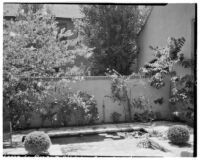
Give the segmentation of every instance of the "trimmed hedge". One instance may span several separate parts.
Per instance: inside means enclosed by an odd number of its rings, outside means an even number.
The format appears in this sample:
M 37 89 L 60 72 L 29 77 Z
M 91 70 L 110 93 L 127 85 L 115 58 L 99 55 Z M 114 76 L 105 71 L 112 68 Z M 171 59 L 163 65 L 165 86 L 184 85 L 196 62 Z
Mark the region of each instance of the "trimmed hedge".
M 27 150 L 29 154 L 34 155 L 39 155 L 48 154 L 48 150 L 51 144 L 51 141 L 49 137 L 46 133 L 37 131 L 36 131 L 29 133 L 26 137 L 24 142 L 24 146 L 26 150 Z
M 189 141 L 190 136 L 188 128 L 184 126 L 180 125 L 177 125 L 173 126 L 169 128 L 167 136 L 170 141 L 175 144 L 182 144 L 187 143 L 188 139 Z

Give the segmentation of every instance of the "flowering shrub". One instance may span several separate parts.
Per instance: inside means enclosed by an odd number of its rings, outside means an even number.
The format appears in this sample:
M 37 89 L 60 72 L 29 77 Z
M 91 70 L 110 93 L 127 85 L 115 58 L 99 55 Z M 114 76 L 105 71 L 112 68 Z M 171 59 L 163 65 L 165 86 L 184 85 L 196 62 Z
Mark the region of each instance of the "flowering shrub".
M 190 135 L 189 134 L 189 129 L 188 131 L 187 127 L 179 125 L 175 125 L 175 126 L 170 127 L 167 134 L 168 138 L 172 143 L 177 144 L 182 144 L 186 143 L 189 139 Z
M 36 132 L 32 132 L 27 135 L 24 142 L 24 146 L 26 150 L 27 150 L 29 154 L 34 155 L 38 155 L 45 154 L 48 150 L 51 144 L 51 141 L 48 135 L 43 132 L 34 131 Z

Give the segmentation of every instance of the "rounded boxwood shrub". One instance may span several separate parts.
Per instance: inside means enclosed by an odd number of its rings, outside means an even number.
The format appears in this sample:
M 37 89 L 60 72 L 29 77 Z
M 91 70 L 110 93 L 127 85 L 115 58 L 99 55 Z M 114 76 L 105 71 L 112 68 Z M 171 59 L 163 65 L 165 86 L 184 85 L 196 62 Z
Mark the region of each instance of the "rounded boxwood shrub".
M 189 131 L 187 127 L 180 125 L 177 125 L 173 126 L 169 128 L 167 136 L 170 141 L 175 144 L 182 144 L 186 143 L 189 139 L 190 135 L 189 136 Z
M 48 150 L 51 144 L 51 141 L 49 137 L 46 133 L 37 131 L 36 131 L 29 133 L 26 137 L 24 142 L 24 146 L 26 150 L 29 154 L 34 155 L 39 155 L 48 154 Z

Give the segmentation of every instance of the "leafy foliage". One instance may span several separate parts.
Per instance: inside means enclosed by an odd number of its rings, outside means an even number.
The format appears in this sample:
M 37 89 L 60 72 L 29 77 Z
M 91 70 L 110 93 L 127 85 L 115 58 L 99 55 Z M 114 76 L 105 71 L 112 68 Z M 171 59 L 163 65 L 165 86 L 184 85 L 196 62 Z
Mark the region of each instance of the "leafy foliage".
M 4 76 L 5 80 L 4 83 L 3 94 L 3 112 L 4 120 L 9 120 L 12 122 L 12 126 L 14 130 L 28 127 L 31 121 L 32 112 L 36 110 L 35 102 L 37 101 L 40 96 L 41 92 L 44 90 L 44 86 L 43 86 L 35 80 L 36 81 L 23 80 L 19 78 L 17 78 L 13 76 L 8 77 Z M 7 78 L 10 80 L 6 80 Z
M 45 13 L 41 11 L 34 13 L 31 11 L 27 13 L 20 12 L 15 21 L 8 21 L 4 20 L 4 30 L 3 53 L 4 59 L 3 63 L 4 71 L 7 73 L 15 75 L 28 77 L 31 76 L 42 76 L 44 77 L 57 75 L 55 68 L 58 68 L 67 63 L 71 63 L 73 61 L 73 57 L 68 48 L 69 47 L 66 41 L 58 41 L 63 35 L 64 30 L 58 34 L 57 30 L 58 30 L 55 19 L 51 14 Z
M 164 48 L 155 47 L 150 46 L 150 50 L 151 49 L 155 51 L 155 59 L 154 59 L 146 64 L 140 70 L 140 72 L 146 76 L 150 76 L 151 77 L 150 81 L 150 85 L 158 89 L 159 89 L 165 85 L 164 79 L 164 75 L 174 74 L 173 68 L 174 64 L 175 64 L 179 62 L 183 62 L 184 57 L 183 53 L 180 53 L 180 51 L 185 42 L 185 38 L 183 37 L 177 39 L 172 37 L 169 37 L 167 46 Z
M 98 115 L 98 111 L 96 105 L 97 105 L 96 101 L 93 96 L 81 91 L 75 93 L 71 91 L 68 84 L 69 80 L 62 80 L 62 81 L 51 83 L 51 87 L 48 88 L 41 96 L 37 104 L 38 108 L 38 112 L 42 119 L 42 124 L 44 124 L 45 120 L 47 120 L 51 122 L 51 126 L 55 125 L 60 126 L 65 126 L 69 125 L 70 122 L 75 122 L 76 125 L 89 124 L 94 123 L 99 118 Z
M 176 115 L 179 120 L 183 121 L 188 122 L 191 124 L 193 124 L 194 120 L 194 104 L 195 100 L 194 95 L 195 84 L 194 77 L 193 75 L 186 75 L 182 77 L 173 77 L 173 81 L 172 94 L 169 101 L 173 105 L 180 104 L 181 108 L 181 110 L 177 111 Z
M 24 143 L 24 146 L 26 150 L 27 150 L 30 155 L 37 155 L 46 154 L 46 153 L 48 150 L 51 144 L 51 141 L 49 137 L 46 133 L 42 132 L 35 131 L 30 133 L 26 136 Z
M 195 83 L 194 78 L 194 76 L 190 75 L 186 75 L 182 77 L 173 77 L 173 84 L 174 86 L 172 90 L 172 96 L 170 100 L 171 103 L 173 104 L 177 102 L 182 102 L 188 105 L 189 104 L 194 104 L 194 96 L 193 98 L 194 90 Z
M 36 13 L 38 11 L 43 9 L 44 4 L 34 3 L 33 4 L 27 3 L 22 3 L 21 5 L 20 3 L 20 8 L 18 9 L 23 10 L 23 12 L 27 13 L 31 11 L 34 13 Z
M 76 117 L 73 119 L 75 120 L 77 125 L 86 124 L 92 124 L 99 119 L 98 112 L 96 105 L 97 105 L 96 101 L 93 96 L 90 95 L 84 92 L 79 91 L 79 92 L 76 93 L 69 97 L 67 104 L 62 107 L 59 113 L 61 113 L 60 114 L 63 124 L 67 124 L 67 121 L 65 120 L 69 120 L 70 121 L 72 116 Z
M 118 123 L 120 120 L 121 114 L 117 113 L 118 112 L 113 112 L 111 115 L 111 117 L 114 123 Z
M 155 51 L 155 59 L 154 59 L 148 63 L 140 70 L 142 75 L 143 74 L 146 76 L 150 77 L 150 85 L 158 89 L 162 88 L 165 84 L 164 79 L 165 75 L 170 75 L 173 89 L 172 87 L 172 94 L 170 99 L 169 100 L 172 105 L 180 104 L 180 105 L 182 109 L 175 115 L 177 118 L 183 121 L 188 122 L 192 124 L 194 120 L 194 91 L 195 85 L 194 76 L 192 75 L 186 75 L 182 77 L 180 77 L 176 76 L 176 72 L 173 69 L 174 65 L 178 63 L 182 65 L 182 66 L 186 68 L 189 67 L 193 68 L 194 66 L 194 60 L 189 60 L 184 58 L 184 54 L 180 52 L 185 42 L 185 38 L 183 37 L 177 39 L 172 37 L 168 39 L 168 43 L 166 47 L 164 48 L 155 47 L 150 46 L 151 49 Z
M 46 86 L 46 90 L 43 92 L 42 93 L 38 99 L 37 103 L 36 101 L 37 111 L 35 111 L 39 114 L 42 120 L 42 125 L 44 124 L 45 120 L 49 120 L 51 122 L 51 126 L 53 126 L 57 120 L 57 114 L 58 110 L 62 108 L 68 101 L 69 96 L 72 94 L 68 84 L 71 81 L 67 80 L 64 79 L 59 81 L 53 82 L 49 82 L 47 88 Z
M 147 97 L 141 96 L 137 98 L 134 98 L 131 102 L 134 109 L 138 109 L 143 112 L 139 113 L 135 113 L 133 117 L 133 120 L 137 122 L 148 122 L 156 119 L 157 118 L 156 116 L 156 112 L 155 114 L 152 110 L 152 107 L 149 101 L 149 99 L 145 98 Z
M 152 107 L 149 101 L 146 97 L 142 96 L 134 99 L 131 99 L 128 95 L 127 81 L 134 75 L 127 76 L 123 76 L 116 71 L 114 70 L 108 70 L 107 76 L 109 76 L 110 77 L 112 82 L 111 85 L 111 91 L 112 95 L 111 96 L 107 96 L 105 97 L 110 97 L 114 102 L 116 101 L 123 105 L 124 107 L 124 111 L 126 111 L 126 106 L 128 106 L 128 117 L 126 117 L 126 112 L 125 115 L 125 119 L 128 121 L 132 121 L 130 120 L 137 121 L 148 122 L 153 120 L 156 119 L 156 112 L 155 114 L 152 110 Z M 131 115 L 133 109 L 138 109 L 143 112 L 141 113 L 135 113 L 133 117 L 132 114 Z
M 175 125 L 175 126 L 170 127 L 168 131 L 168 135 L 167 133 L 168 138 L 172 143 L 177 144 L 182 144 L 186 143 L 189 139 L 190 136 L 188 128 L 184 126 L 179 125 Z
M 109 70 L 108 68 L 108 73 L 106 73 L 111 79 L 112 80 L 111 87 L 112 96 L 111 97 L 115 103 L 115 101 L 117 101 L 121 104 L 123 102 L 127 100 L 127 91 L 128 93 L 126 82 L 128 80 L 126 76 L 123 76 L 113 69 L 114 70 Z
M 92 57 L 91 58 L 91 70 L 93 75 L 104 75 L 107 68 L 114 69 L 121 74 L 127 75 L 131 73 L 130 68 L 132 64 L 134 59 L 136 59 L 138 52 L 137 41 L 136 41 L 138 33 L 140 32 L 141 28 L 144 24 L 148 14 L 149 14 L 151 7 L 143 7 L 143 9 L 139 8 L 139 6 L 129 5 L 81 5 L 81 11 L 84 16 L 82 20 L 76 21 L 76 25 L 79 31 L 84 37 L 84 43 L 90 47 L 94 48 Z
M 161 105 L 162 103 L 163 105 L 164 99 L 163 97 L 159 98 L 158 98 L 154 100 L 154 103 L 157 104 L 157 103 Z
M 126 83 L 126 82 L 130 77 L 131 76 L 125 77 L 127 76 L 123 76 L 113 69 L 114 70 L 111 70 L 107 69 L 108 73 L 105 74 L 110 77 L 112 82 L 111 85 L 111 96 L 104 96 L 110 98 L 115 102 L 119 102 L 119 104 L 122 104 L 124 108 L 125 118 L 126 121 L 131 120 L 131 107 L 130 98 L 128 96 L 128 89 Z M 126 109 L 126 105 L 128 105 L 128 116 L 127 118 Z
M 150 105 L 149 98 L 148 100 L 145 96 L 141 96 L 137 98 L 134 98 L 132 101 L 132 105 L 137 109 L 143 110 L 148 109 L 152 109 L 152 106 Z
M 27 8 L 26 4 L 21 6 L 23 10 L 19 10 L 18 14 L 14 22 L 13 20 L 10 21 L 4 20 L 3 25 L 3 67 L 4 73 L 3 78 L 4 84 L 3 82 L 4 111 L 5 115 L 4 118 L 8 118 L 12 123 L 14 129 L 21 128 L 19 121 L 23 118 L 25 122 L 29 123 L 31 112 L 38 110 L 35 103 L 40 98 L 42 91 L 44 91 L 47 86 L 46 85 L 40 86 L 41 82 L 34 80 L 33 81 L 29 80 L 29 77 L 40 76 L 40 77 L 59 76 L 61 72 L 58 73 L 59 68 L 67 64 L 73 63 L 74 55 L 69 49 L 70 44 L 66 41 L 59 41 L 65 35 L 65 31 L 63 29 L 59 34 L 57 24 L 54 17 L 50 14 L 41 9 L 36 6 L 30 4 Z M 25 77 L 26 79 L 20 77 Z

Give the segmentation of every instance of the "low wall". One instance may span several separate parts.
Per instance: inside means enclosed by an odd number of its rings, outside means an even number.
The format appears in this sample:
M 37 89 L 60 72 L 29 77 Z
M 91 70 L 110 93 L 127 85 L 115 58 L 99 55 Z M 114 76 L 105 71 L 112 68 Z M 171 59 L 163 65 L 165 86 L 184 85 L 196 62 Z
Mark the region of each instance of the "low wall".
M 121 122 L 125 121 L 124 107 L 123 106 L 118 104 L 118 102 L 113 102 L 109 97 L 105 97 L 111 95 L 111 85 L 112 81 L 108 78 L 104 77 L 89 77 L 91 78 L 86 78 L 85 80 L 74 82 L 69 82 L 68 84 L 73 91 L 84 91 L 94 96 L 97 102 L 97 106 L 99 114 L 99 119 L 97 123 L 107 123 L 112 122 L 111 114 L 114 112 L 117 112 L 121 114 L 120 120 Z M 152 106 L 153 111 L 160 113 L 162 119 L 169 119 L 170 115 L 169 103 L 170 87 L 170 83 L 168 79 L 165 80 L 165 86 L 159 90 L 148 85 L 148 79 L 144 79 L 136 78 L 128 81 L 127 83 L 129 96 L 130 96 L 132 100 L 133 98 L 137 98 L 140 96 L 144 96 L 149 99 Z M 31 123 L 31 127 L 37 127 L 41 126 L 41 119 L 38 115 L 34 115 L 32 120 Z M 161 104 L 156 104 L 155 105 L 154 100 L 160 98 L 163 97 L 164 99 L 164 103 L 160 105 Z M 45 122 L 44 126 L 50 126 L 50 122 Z M 135 110 L 133 111 L 132 109 L 132 114 L 134 114 Z

